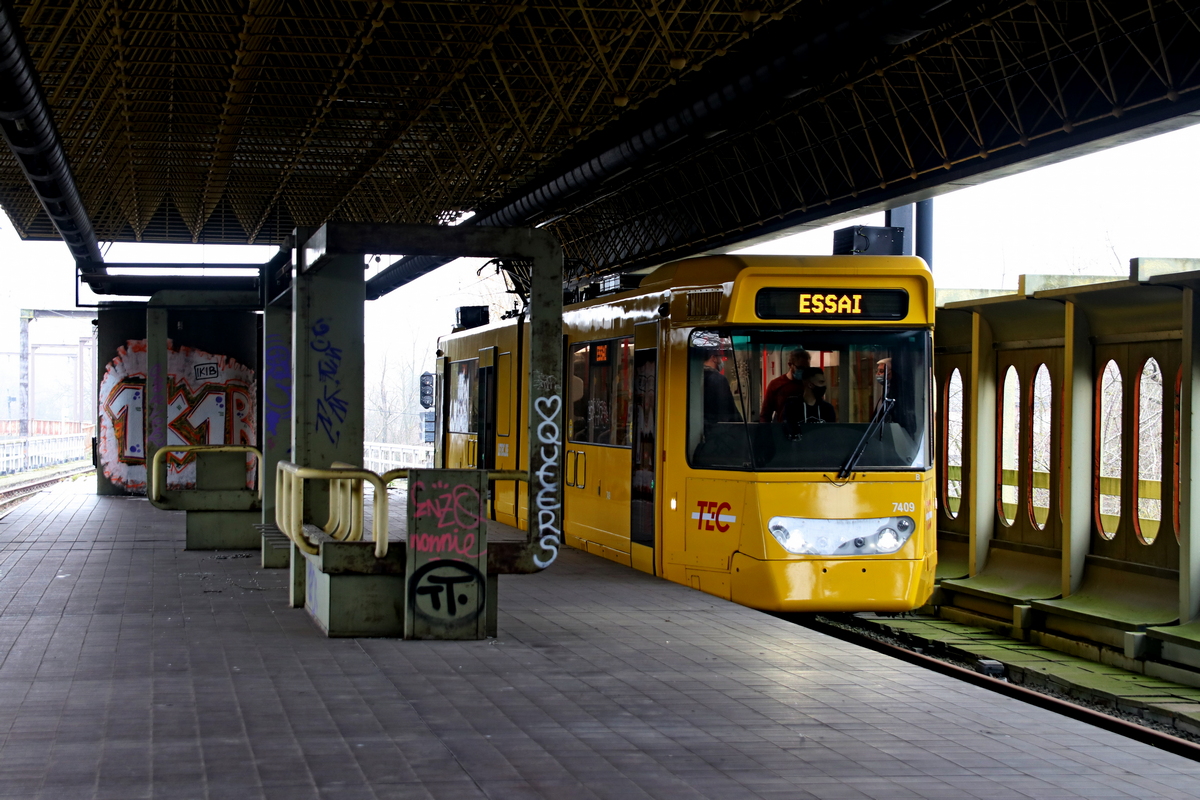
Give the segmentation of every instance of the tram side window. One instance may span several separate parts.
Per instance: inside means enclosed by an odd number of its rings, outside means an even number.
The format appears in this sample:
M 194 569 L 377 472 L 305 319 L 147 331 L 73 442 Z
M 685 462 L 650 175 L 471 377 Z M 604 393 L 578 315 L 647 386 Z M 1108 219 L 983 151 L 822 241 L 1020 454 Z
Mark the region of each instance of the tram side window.
M 572 346 L 570 353 L 570 375 L 571 419 L 568 439 L 574 442 L 630 447 L 632 432 L 632 368 L 633 346 L 631 336 L 626 338 L 593 342 Z
M 476 433 L 479 428 L 478 387 L 478 358 L 451 363 L 451 376 L 450 380 L 448 426 L 450 433 Z

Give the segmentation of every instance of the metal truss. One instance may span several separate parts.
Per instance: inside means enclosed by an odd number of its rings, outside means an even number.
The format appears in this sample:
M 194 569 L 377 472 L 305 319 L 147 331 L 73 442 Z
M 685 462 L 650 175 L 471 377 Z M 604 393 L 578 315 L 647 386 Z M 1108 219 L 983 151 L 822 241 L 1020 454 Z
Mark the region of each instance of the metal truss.
M 686 75 L 737 46 L 747 46 L 757 31 L 788 14 L 798 0 L 740 3 L 723 0 L 478 2 L 215 0 L 203 4 L 157 0 L 36 0 L 14 4 L 86 208 L 100 240 L 278 242 L 295 226 L 317 226 L 330 220 L 430 223 L 523 190 L 554 158 L 579 145 Z M 55 239 L 54 231 L 25 185 L 10 153 L 0 154 L 0 200 L 21 236 Z
M 885 206 L 890 199 L 932 196 L 955 182 L 1136 130 L 1182 124 L 1170 121 L 1200 108 L 1200 11 L 1176 0 L 1029 0 L 979 8 L 971 19 L 955 29 L 937 29 L 861 66 L 857 71 L 830 76 L 820 89 L 801 95 L 742 130 L 639 176 L 637 180 L 550 223 L 569 255 L 605 270 L 631 269 L 862 208 Z

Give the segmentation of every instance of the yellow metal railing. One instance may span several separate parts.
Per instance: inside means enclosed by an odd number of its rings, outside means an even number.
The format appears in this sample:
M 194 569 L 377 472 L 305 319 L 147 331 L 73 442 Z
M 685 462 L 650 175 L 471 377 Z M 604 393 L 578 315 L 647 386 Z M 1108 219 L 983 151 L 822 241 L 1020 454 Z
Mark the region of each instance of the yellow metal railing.
M 336 462 L 328 469 L 302 467 L 291 462 L 282 461 L 277 464 L 276 483 L 276 524 L 302 551 L 315 555 L 319 549 L 311 543 L 304 531 L 304 480 L 325 480 L 330 482 L 330 515 L 322 530 L 335 538 L 345 541 L 361 541 L 365 524 L 363 481 L 371 483 L 373 487 L 373 511 L 371 533 L 376 558 L 384 558 L 388 551 L 388 498 L 386 484 L 375 472 Z
M 166 459 L 169 453 L 181 454 L 194 453 L 217 453 L 224 452 L 252 454 L 256 460 L 256 467 L 261 469 L 262 455 L 257 448 L 247 445 L 170 445 L 157 448 L 151 466 L 151 499 L 155 502 L 161 502 L 166 485 Z M 262 478 L 260 474 L 257 482 L 258 500 L 262 500 Z
M 305 480 L 327 480 L 330 487 L 330 515 L 322 530 L 334 538 L 344 541 L 360 541 L 365 527 L 365 504 L 364 481 L 371 483 L 374 489 L 373 498 L 372 534 L 376 557 L 384 558 L 388 551 L 388 503 L 387 486 L 393 481 L 408 477 L 409 469 L 396 469 L 380 474 L 336 461 L 329 469 L 302 467 L 292 462 L 280 461 L 276 467 L 276 526 L 304 552 L 315 555 L 319 551 L 304 533 L 303 510 L 303 484 Z M 529 472 L 510 470 L 493 470 L 488 472 L 489 480 L 504 480 L 529 481 Z

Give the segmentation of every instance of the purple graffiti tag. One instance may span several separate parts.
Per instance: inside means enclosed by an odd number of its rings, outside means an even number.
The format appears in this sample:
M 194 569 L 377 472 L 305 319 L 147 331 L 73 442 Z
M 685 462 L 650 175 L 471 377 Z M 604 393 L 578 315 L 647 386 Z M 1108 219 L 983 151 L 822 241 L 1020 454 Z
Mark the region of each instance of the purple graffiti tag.
M 332 389 L 328 386 L 324 386 L 324 397 L 317 399 L 316 430 L 325 432 L 331 444 L 337 444 L 340 440 L 340 424 L 346 420 L 349 409 L 348 403 L 340 397 L 340 386 Z
M 330 443 L 336 445 L 340 440 L 340 428 L 349 413 L 349 404 L 340 397 L 340 381 L 337 377 L 342 361 L 342 350 L 332 345 L 331 338 L 326 338 L 332 327 L 322 317 L 313 324 L 310 330 L 311 334 L 310 347 L 313 351 L 322 354 L 317 363 L 318 377 L 323 386 L 323 396 L 316 400 L 316 430 L 325 433 Z
M 265 372 L 264 398 L 265 406 L 264 412 L 267 434 L 271 440 L 278 434 L 280 422 L 290 419 L 292 390 L 291 369 L 291 347 L 285 338 L 277 334 L 271 334 L 266 337 L 264 358 Z
M 330 330 L 329 324 L 323 318 L 317 320 L 311 328 L 313 336 L 310 342 L 310 347 L 313 351 L 323 354 L 317 363 L 318 375 L 320 382 L 332 382 L 336 385 L 341 385 L 337 377 L 343 357 L 343 352 L 341 348 L 335 347 L 330 339 L 326 337 Z
M 161 408 L 167 404 L 167 378 L 161 364 L 153 364 L 148 367 L 147 394 L 151 404 Z M 166 432 L 161 423 L 161 419 L 151 414 L 147 420 L 147 443 L 153 447 L 161 447 L 166 445 Z

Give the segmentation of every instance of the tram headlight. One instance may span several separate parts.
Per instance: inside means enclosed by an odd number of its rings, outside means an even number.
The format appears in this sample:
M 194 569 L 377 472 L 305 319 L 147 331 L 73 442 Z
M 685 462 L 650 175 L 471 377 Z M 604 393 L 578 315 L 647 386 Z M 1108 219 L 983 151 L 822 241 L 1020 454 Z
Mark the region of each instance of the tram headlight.
M 790 553 L 800 555 L 849 556 L 866 555 L 884 555 L 897 552 L 907 543 L 915 529 L 915 522 L 910 516 L 846 520 L 787 517 L 773 517 L 768 524 L 769 531 L 782 547 Z

